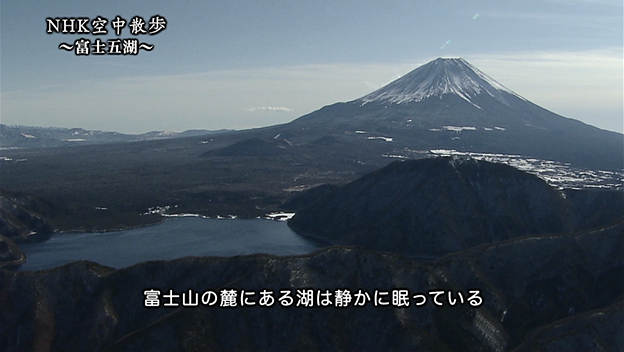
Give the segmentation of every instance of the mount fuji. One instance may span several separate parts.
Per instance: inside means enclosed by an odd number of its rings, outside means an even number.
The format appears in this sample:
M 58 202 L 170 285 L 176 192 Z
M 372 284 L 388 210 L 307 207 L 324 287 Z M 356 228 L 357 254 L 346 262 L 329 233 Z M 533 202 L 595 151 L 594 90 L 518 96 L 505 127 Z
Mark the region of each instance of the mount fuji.
M 277 128 L 279 132 L 275 136 L 291 143 L 317 145 L 322 144 L 326 147 L 372 150 L 379 149 L 386 153 L 402 154 L 435 150 L 451 150 L 469 152 L 510 154 L 561 162 L 584 168 L 618 170 L 624 168 L 624 135 L 600 129 L 573 119 L 563 117 L 534 104 L 506 87 L 461 58 L 439 58 L 419 67 L 391 83 L 356 100 L 329 105 Z M 362 143 L 376 143 L 378 148 Z

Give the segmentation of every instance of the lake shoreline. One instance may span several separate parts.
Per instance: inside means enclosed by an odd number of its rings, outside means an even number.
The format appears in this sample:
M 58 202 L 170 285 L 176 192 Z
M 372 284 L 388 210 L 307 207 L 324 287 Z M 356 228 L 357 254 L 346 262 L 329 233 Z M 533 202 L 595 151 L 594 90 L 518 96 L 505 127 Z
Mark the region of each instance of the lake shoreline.
M 95 230 L 82 228 L 74 229 L 65 229 L 52 232 L 48 234 L 36 235 L 33 236 L 46 236 L 50 237 L 42 241 L 46 241 L 51 237 L 55 235 L 73 233 L 106 233 L 115 232 L 160 225 L 169 218 L 184 218 L 189 217 L 206 219 L 225 220 L 251 220 L 256 219 L 276 221 L 285 221 L 278 218 L 271 218 L 272 214 L 295 214 L 288 212 L 271 212 L 273 213 L 268 213 L 263 216 L 257 216 L 253 217 L 249 216 L 230 215 L 224 216 L 219 215 L 213 216 L 198 214 L 185 213 L 175 214 L 159 214 L 160 216 L 159 221 L 145 222 L 139 224 L 126 226 L 108 228 Z M 14 241 L 17 243 L 32 243 L 30 239 L 33 235 L 32 235 L 27 238 Z M 33 242 L 41 242 L 36 240 Z
M 330 245 L 325 241 L 321 241 L 297 234 L 288 227 L 286 222 L 260 218 L 248 219 L 220 219 L 185 216 L 166 218 L 158 225 L 105 233 L 79 232 L 67 233 L 63 236 L 54 236 L 47 242 L 23 244 L 22 251 L 27 257 L 27 262 L 18 270 L 23 271 L 41 270 L 80 260 L 93 261 L 106 266 L 120 268 L 151 260 L 166 260 L 189 256 L 233 256 L 260 253 L 274 254 L 279 256 L 305 254 Z

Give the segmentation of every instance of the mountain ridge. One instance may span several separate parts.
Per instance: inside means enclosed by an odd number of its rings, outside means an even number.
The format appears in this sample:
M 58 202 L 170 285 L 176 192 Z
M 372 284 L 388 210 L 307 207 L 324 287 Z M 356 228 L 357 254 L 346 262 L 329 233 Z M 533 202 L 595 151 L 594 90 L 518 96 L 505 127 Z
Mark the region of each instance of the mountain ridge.
M 44 127 L 0 124 L 0 146 L 6 149 L 10 148 L 12 149 L 21 148 L 25 149 L 34 148 L 44 148 L 64 146 L 70 146 L 90 144 L 99 144 L 142 141 L 151 140 L 177 138 L 225 133 L 231 130 L 202 130 L 192 129 L 181 132 L 163 131 L 152 131 L 140 134 L 129 134 L 111 131 L 91 130 L 80 128 Z

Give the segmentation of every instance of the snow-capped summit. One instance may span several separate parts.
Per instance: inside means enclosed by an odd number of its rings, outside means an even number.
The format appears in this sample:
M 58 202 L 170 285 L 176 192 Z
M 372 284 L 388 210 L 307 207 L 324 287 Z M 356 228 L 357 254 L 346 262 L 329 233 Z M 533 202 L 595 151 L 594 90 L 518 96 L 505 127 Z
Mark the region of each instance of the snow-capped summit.
M 441 97 L 446 94 L 453 94 L 465 100 L 474 106 L 480 108 L 474 98 L 481 94 L 486 94 L 507 105 L 506 95 L 512 95 L 521 99 L 526 100 L 461 58 L 438 58 L 414 70 L 383 87 L 361 98 L 364 103 L 375 102 L 394 103 L 398 104 L 412 102 L 418 102 L 433 96 Z

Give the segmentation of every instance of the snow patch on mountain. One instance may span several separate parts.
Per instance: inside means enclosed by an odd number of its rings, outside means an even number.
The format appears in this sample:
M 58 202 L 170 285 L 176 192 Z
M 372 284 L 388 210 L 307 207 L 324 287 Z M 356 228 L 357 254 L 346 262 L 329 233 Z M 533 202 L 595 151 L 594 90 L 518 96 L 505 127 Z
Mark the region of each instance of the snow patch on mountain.
M 158 136 L 174 136 L 178 134 L 178 133 L 170 131 L 162 131 L 156 134 Z
M 479 95 L 486 94 L 504 104 L 509 105 L 506 96 L 511 95 L 523 100 L 525 99 L 496 81 L 461 58 L 439 58 L 422 66 L 381 88 L 361 98 L 362 104 L 373 102 L 378 102 L 399 104 L 413 102 L 418 102 L 431 97 L 441 97 L 446 94 L 452 94 L 465 100 L 476 108 L 481 109 L 475 99 Z
M 470 126 L 466 127 L 450 126 L 443 126 L 442 128 L 445 130 L 460 133 L 464 130 L 473 131 L 477 130 L 476 129 L 476 127 L 472 127 Z
M 366 139 L 371 140 L 382 140 L 388 142 L 393 142 L 393 137 L 375 136 L 370 136 Z
M 545 160 L 534 158 L 530 158 L 518 155 L 459 151 L 452 149 L 433 149 L 428 152 L 435 156 L 447 156 L 468 157 L 472 159 L 504 164 L 512 166 L 520 170 L 533 174 L 541 178 L 553 187 L 560 189 L 579 189 L 594 188 L 622 190 L 624 186 L 624 171 L 593 170 L 573 167 L 568 164 L 550 160 Z M 392 157 L 410 157 L 410 154 L 399 154 Z

